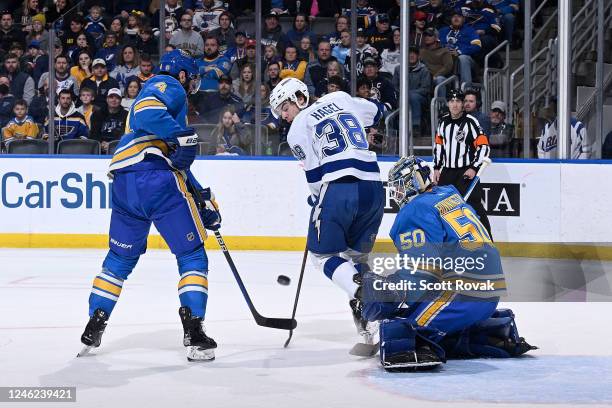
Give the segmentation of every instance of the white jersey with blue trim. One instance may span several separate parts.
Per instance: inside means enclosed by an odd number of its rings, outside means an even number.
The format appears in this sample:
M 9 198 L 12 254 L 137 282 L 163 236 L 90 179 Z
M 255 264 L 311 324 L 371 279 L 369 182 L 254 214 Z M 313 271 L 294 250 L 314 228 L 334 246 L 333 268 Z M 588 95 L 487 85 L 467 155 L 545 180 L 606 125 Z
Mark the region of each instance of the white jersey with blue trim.
M 591 156 L 591 147 L 588 142 L 586 129 L 583 123 L 575 118 L 570 118 L 570 159 L 589 159 Z M 543 159 L 557 159 L 558 129 L 557 119 L 546 124 L 543 129 L 538 144 L 538 158 Z
M 381 181 L 378 165 L 376 153 L 368 150 L 368 142 L 365 128 L 375 125 L 382 115 L 377 104 L 362 98 L 354 98 L 344 92 L 334 92 L 324 96 L 298 114 L 292 123 L 288 134 L 287 141 L 295 157 L 303 163 L 307 181 L 313 195 L 318 196 L 322 184 L 348 176 L 363 180 Z

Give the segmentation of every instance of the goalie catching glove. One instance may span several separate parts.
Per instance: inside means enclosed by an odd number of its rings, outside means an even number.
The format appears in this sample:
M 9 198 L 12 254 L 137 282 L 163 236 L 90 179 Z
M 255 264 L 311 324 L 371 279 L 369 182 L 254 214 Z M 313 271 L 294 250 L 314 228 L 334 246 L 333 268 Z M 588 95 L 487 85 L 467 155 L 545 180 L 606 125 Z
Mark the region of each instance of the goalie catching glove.
M 216 198 L 209 187 L 204 189 L 200 190 L 200 195 L 203 201 L 198 203 L 198 209 L 202 219 L 203 224 L 205 228 L 212 231 L 216 231 L 220 228 L 222 219 L 220 214 L 218 205 L 215 199 Z

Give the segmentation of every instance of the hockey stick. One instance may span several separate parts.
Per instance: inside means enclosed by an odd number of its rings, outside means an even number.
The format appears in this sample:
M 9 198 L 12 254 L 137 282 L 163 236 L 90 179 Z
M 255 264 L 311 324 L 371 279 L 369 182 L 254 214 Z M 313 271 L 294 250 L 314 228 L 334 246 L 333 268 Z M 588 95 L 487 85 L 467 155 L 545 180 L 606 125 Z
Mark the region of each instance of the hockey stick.
M 467 190 L 463 198 L 466 202 L 473 191 L 477 183 L 479 182 L 481 174 L 488 165 L 491 164 L 491 159 L 487 157 L 488 158 L 484 158 L 482 163 L 477 173 L 471 181 L 470 185 Z
M 308 254 L 308 249 L 306 245 L 303 257 L 300 274 L 297 287 L 292 315 L 292 319 L 296 319 L 295 318 L 302 282 L 305 269 L 305 266 Z M 288 338 L 284 344 L 284 348 L 287 348 L 292 338 L 293 330 L 291 328 Z
M 362 343 L 356 343 L 353 347 L 349 352 L 349 354 L 361 357 L 372 357 L 376 355 L 378 351 L 379 346 L 379 342 L 374 344 Z M 479 169 L 477 173 L 473 178 L 463 198 L 465 202 L 469 197 L 473 191 L 476 185 L 479 181 L 481 175 L 485 169 L 491 162 L 491 158 L 485 158 Z
M 285 318 L 271 318 L 262 316 L 256 309 L 239 274 L 222 236 L 218 230 L 213 232 L 216 239 L 237 282 L 240 290 L 257 324 L 261 326 L 278 329 L 287 330 L 292 330 L 298 325 L 294 318 L 289 319 Z M 198 190 L 189 183 L 189 190 L 195 197 L 199 204 L 204 205 L 205 201 Z

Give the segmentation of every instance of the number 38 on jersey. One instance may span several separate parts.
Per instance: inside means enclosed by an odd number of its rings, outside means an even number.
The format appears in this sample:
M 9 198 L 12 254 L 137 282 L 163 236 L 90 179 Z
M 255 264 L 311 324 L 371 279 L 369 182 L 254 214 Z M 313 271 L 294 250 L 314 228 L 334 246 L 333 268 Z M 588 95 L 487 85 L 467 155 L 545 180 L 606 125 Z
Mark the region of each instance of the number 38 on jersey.
M 321 150 L 322 154 L 327 157 L 343 152 L 350 146 L 359 149 L 368 149 L 368 142 L 366 138 L 365 131 L 355 116 L 349 113 L 341 113 L 334 117 L 328 118 L 317 124 L 315 128 L 315 135 L 323 144 Z

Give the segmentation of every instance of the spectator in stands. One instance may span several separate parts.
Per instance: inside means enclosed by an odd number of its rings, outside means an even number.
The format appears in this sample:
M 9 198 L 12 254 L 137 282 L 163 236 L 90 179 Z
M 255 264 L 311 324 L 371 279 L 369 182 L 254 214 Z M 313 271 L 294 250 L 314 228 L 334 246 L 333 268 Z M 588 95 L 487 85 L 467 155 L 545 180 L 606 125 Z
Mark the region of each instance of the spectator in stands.
M 491 124 L 489 119 L 489 115 L 481 112 L 481 95 L 479 91 L 475 89 L 467 88 L 464 92 L 464 111 L 469 114 L 475 117 L 478 121 L 485 135 L 488 136 L 490 132 Z
M 269 98 L 271 90 L 267 84 L 262 84 L 260 88 L 260 95 L 262 110 L 261 115 L 260 124 L 268 128 L 268 132 L 277 130 L 279 126 L 279 119 L 275 118 L 272 112 L 269 102 Z M 251 115 L 251 120 L 249 121 L 251 124 L 255 124 L 255 119 L 254 115 Z
M 162 27 L 159 26 L 160 20 L 159 2 L 151 2 L 149 9 L 152 15 L 151 22 L 153 27 L 160 29 L 161 33 L 159 34 L 165 36 L 166 40 L 170 39 L 173 32 L 178 29 L 181 18 L 187 12 L 184 7 L 178 4 L 178 0 L 166 0 L 162 2 L 165 8 L 165 20 L 162 25 Z
M 177 48 L 189 51 L 194 56 L 201 56 L 204 52 L 204 42 L 202 36 L 197 32 L 193 30 L 193 18 L 190 14 L 186 13 L 181 16 L 180 23 L 180 29 L 175 32 L 172 36 L 169 43 Z
M 350 21 L 347 16 L 339 15 L 336 20 L 336 31 L 328 34 L 322 37 L 327 40 L 333 48 L 341 44 L 342 40 L 341 39 L 341 35 L 343 31 L 348 31 L 350 34 Z M 313 44 L 316 42 L 312 42 Z
M 107 29 L 104 23 L 104 19 L 102 13 L 102 8 L 98 5 L 93 5 L 89 10 L 89 14 L 85 18 L 86 23 L 85 26 L 85 32 L 89 34 L 94 40 L 97 48 L 101 47 L 104 41 L 104 35 Z
M 10 11 L 2 11 L 0 19 L 0 50 L 7 53 L 14 42 L 25 43 L 25 33 L 19 28 L 14 27 L 13 24 L 14 22 L 13 17 Z
M 451 13 L 455 7 L 448 4 L 443 0 L 430 0 L 428 5 L 420 9 L 427 14 L 427 21 L 429 26 L 438 29 L 444 26 L 450 25 Z M 457 7 L 459 7 L 463 4 L 457 2 Z
M 157 55 L 159 52 L 159 46 L 158 42 L 153 33 L 153 31 L 150 26 L 145 26 L 140 29 L 138 38 L 136 44 L 136 48 L 141 55 L 145 54 L 152 55 Z
M 34 139 L 38 138 L 39 132 L 39 128 L 31 116 L 27 115 L 28 105 L 25 100 L 21 99 L 16 101 L 13 109 L 14 117 L 2 128 L 3 142 L 6 144 L 13 140 L 28 139 Z
M 126 24 L 124 28 L 124 34 L 122 44 L 136 46 L 139 38 L 139 34 L 141 29 L 143 25 L 141 16 L 141 12 L 137 11 L 133 11 L 128 16 Z
M 336 61 L 336 58 L 331 55 L 331 46 L 329 42 L 325 40 L 321 40 L 318 45 L 317 58 L 315 61 L 309 63 L 306 70 L 305 83 L 308 87 L 310 93 L 314 95 L 316 85 L 326 76 L 327 64 L 331 61 Z
M 118 44 L 118 38 L 116 34 L 111 32 L 105 33 L 105 40 L 102 48 L 97 51 L 95 55 L 95 59 L 104 59 L 107 69 L 111 72 L 115 67 L 118 61 L 119 57 L 121 53 L 121 48 Z
M 420 48 L 422 45 L 422 40 L 426 25 L 427 14 L 422 11 L 418 10 L 413 13 L 413 26 L 411 27 L 410 38 L 410 45 L 416 46 Z
M 240 72 L 239 80 L 233 81 L 232 88 L 233 93 L 242 99 L 246 112 L 249 112 L 253 107 L 255 103 L 254 99 L 255 93 L 254 66 L 250 64 L 244 64 Z
M 243 114 L 243 102 L 240 97 L 232 93 L 232 81 L 231 77 L 223 75 L 218 82 L 218 91 L 205 93 L 200 92 L 198 96 L 197 107 L 200 116 L 200 120 L 204 123 L 217 123 L 221 110 L 227 106 L 233 106 L 236 113 L 240 116 Z
M 93 75 L 82 82 L 81 87 L 88 87 L 93 90 L 94 90 L 95 94 L 94 104 L 101 108 L 105 107 L 106 103 L 106 97 L 109 90 L 113 88 L 120 88 L 119 82 L 115 79 L 109 76 L 107 70 L 105 61 L 99 58 L 94 60 L 92 64 L 93 70 Z
M 200 70 L 201 84 L 200 89 L 206 91 L 215 91 L 218 87 L 219 79 L 223 76 L 229 75 L 232 64 L 229 59 L 219 53 L 219 47 L 217 37 L 207 37 L 204 46 L 204 57 L 197 61 Z
M 37 85 L 39 80 L 43 73 L 48 71 L 49 63 L 49 56 L 46 52 L 36 41 L 32 41 L 29 46 L 28 52 L 31 57 L 29 61 L 33 64 L 31 76 Z M 61 42 L 57 38 L 55 41 L 55 55 L 62 55 Z
M 10 81 L 6 75 L 1 75 L 0 78 L 0 128 L 5 126 L 11 118 L 13 114 L 13 109 L 16 99 L 10 92 Z
M 501 101 L 494 101 L 491 106 L 489 114 L 490 130 L 487 135 L 491 150 L 490 157 L 511 157 L 511 144 L 513 132 L 513 126 L 505 123 L 506 113 L 506 104 Z
M 393 30 L 393 43 L 389 48 L 385 48 L 380 55 L 381 59 L 381 65 L 380 74 L 385 77 L 389 80 L 391 80 L 395 72 L 396 67 L 400 65 L 401 62 L 400 57 L 400 45 L 401 37 L 399 28 L 398 29 Z
M 368 0 L 357 0 L 357 10 L 356 8 L 358 28 L 366 30 L 370 28 L 374 25 L 376 18 L 377 11 L 372 7 L 368 4 Z M 350 4 L 345 2 L 342 9 L 342 14 L 348 17 L 350 22 L 350 18 L 351 13 Z
M 392 27 L 400 28 L 400 17 L 401 7 L 400 9 L 401 0 L 396 0 L 394 4 L 390 7 L 387 13 L 389 16 L 390 22 Z
M 426 65 L 430 72 L 433 79 L 433 86 L 436 86 L 452 75 L 454 66 L 453 56 L 448 48 L 440 46 L 440 41 L 438 37 L 438 31 L 431 27 L 425 30 L 423 40 L 423 47 L 420 51 L 420 57 L 422 62 Z M 445 90 L 441 90 L 438 96 L 443 97 L 447 94 Z
M 370 82 L 372 90 L 376 99 L 384 105 L 385 109 L 384 114 L 385 116 L 397 108 L 397 97 L 393 85 L 383 77 L 379 75 L 379 63 L 375 59 L 369 58 L 364 61 L 364 77 Z
M 71 60 L 71 65 L 78 65 L 79 54 L 83 51 L 87 52 L 90 56 L 95 55 L 96 50 L 93 44 L 88 44 L 88 38 L 85 33 L 80 33 L 76 39 L 76 44 L 67 51 L 68 56 Z
M 557 115 L 558 109 L 556 99 L 553 99 L 546 110 L 546 116 L 547 122 L 541 132 L 537 145 L 537 157 L 540 159 L 555 159 L 559 158 L 559 153 L 557 149 L 559 136 Z M 590 159 L 592 152 L 585 124 L 572 116 L 570 118 L 570 136 L 569 134 L 570 147 L 568 159 Z
M 21 28 L 23 32 L 29 33 L 32 28 L 32 17 L 43 12 L 42 7 L 39 7 L 39 0 L 24 0 L 21 7 L 18 8 L 14 13 L 14 20 L 16 25 Z
M 343 31 L 341 34 L 341 43 L 332 48 L 332 56 L 336 58 L 340 63 L 344 65 L 347 56 L 350 52 L 351 48 L 351 35 L 349 31 Z
M 69 27 L 60 38 L 62 42 L 64 49 L 69 53 L 73 50 L 77 48 L 77 37 L 81 34 L 85 34 L 84 28 L 85 24 L 84 18 L 80 14 L 75 14 L 70 20 Z M 93 43 L 93 39 L 90 40 L 89 43 Z
M 56 88 L 55 90 L 56 94 L 62 89 L 67 89 L 76 97 L 79 87 L 77 79 L 70 75 L 69 68 L 69 60 L 67 56 L 63 55 L 57 55 L 55 58 L 55 78 Z M 42 87 L 42 82 L 48 79 L 49 74 L 48 72 L 44 72 L 39 79 L 38 88 Z
M 518 42 L 514 41 L 514 30 L 516 15 L 519 10 L 519 0 L 498 0 L 490 2 L 491 7 L 494 7 L 497 14 L 500 18 L 504 39 L 515 48 L 514 46 Z
M 461 9 L 465 17 L 465 24 L 473 28 L 479 36 L 481 43 L 481 48 L 480 59 L 484 60 L 484 56 L 496 47 L 498 43 L 497 38 L 501 32 L 501 28 L 498 22 L 497 15 L 493 7 L 485 0 L 467 0 L 465 4 Z
M 286 14 L 289 12 L 288 11 L 285 6 L 285 1 L 283 0 L 271 0 L 270 3 L 270 11 L 275 13 L 279 15 L 282 14 Z
M 318 8 L 318 1 L 317 3 L 317 7 L 313 9 L 313 5 L 314 1 L 310 0 L 283 0 L 289 14 L 293 16 L 297 15 L 299 13 L 303 14 L 307 16 L 309 20 L 313 20 L 317 14 Z M 329 15 L 329 16 L 333 16 L 333 13 Z
M 10 47 L 9 54 L 14 54 L 18 58 L 18 62 L 19 70 L 28 74 L 29 76 L 31 73 L 30 66 L 27 62 L 27 57 L 23 54 L 25 54 L 24 44 L 15 43 Z
M 241 69 L 245 64 L 249 64 L 256 65 L 257 49 L 257 45 L 255 39 L 248 39 L 246 42 L 246 51 L 243 58 L 237 60 L 232 66 L 230 75 L 233 79 L 238 78 Z M 262 70 L 266 68 L 263 65 Z
M 48 116 L 48 108 L 49 104 L 48 97 L 48 79 L 41 78 L 42 83 L 38 90 L 37 95 L 33 99 L 29 106 L 28 113 L 32 116 L 36 123 L 41 124 L 46 123 Z M 4 79 L 6 79 L 6 86 L 8 86 L 8 78 L 0 76 L 0 87 L 2 84 Z
M 127 111 L 129 111 L 134 102 L 136 97 L 141 89 L 141 83 L 138 79 L 132 78 L 128 83 L 125 92 L 125 96 L 121 102 L 121 106 Z
M 329 84 L 331 78 L 335 77 L 339 77 L 341 80 L 341 84 L 340 86 L 341 90 L 347 90 L 349 87 L 348 81 L 345 80 L 343 76 L 344 72 L 342 65 L 337 61 L 330 61 L 327 65 L 326 74 L 315 87 L 315 94 L 310 96 L 313 101 L 321 97 L 327 93 Z
M 89 53 L 86 51 L 81 51 L 78 55 L 78 64 L 70 68 L 70 75 L 76 79 L 77 86 L 80 86 L 83 80 L 91 76 L 92 74 L 92 60 Z
M 229 47 L 223 55 L 230 60 L 233 65 L 236 61 L 246 57 L 246 50 L 247 36 L 244 31 L 239 30 L 235 32 L 235 37 L 233 46 Z
M 271 45 L 268 45 L 264 47 L 263 64 L 266 68 L 270 63 L 279 62 L 281 61 L 281 57 L 278 55 L 276 47 L 275 47 Z
M 392 43 L 392 32 L 390 28 L 390 22 L 389 18 L 387 14 L 379 14 L 376 18 L 376 25 L 367 32 L 368 36 L 368 43 L 374 47 L 378 52 L 380 54 L 384 48 L 389 48 Z
M 11 94 L 15 96 L 16 99 L 25 99 L 27 103 L 31 102 L 35 94 L 35 86 L 32 77 L 27 74 L 19 70 L 19 58 L 14 54 L 9 54 L 4 61 L 4 71 L 3 73 L 7 75 L 10 82 L 10 86 Z
M 357 76 L 362 75 L 364 66 L 363 63 L 366 59 L 372 59 L 377 60 L 379 59 L 379 55 L 377 50 L 366 42 L 367 40 L 367 36 L 363 30 L 364 29 L 359 29 L 357 33 L 356 42 L 356 66 Z M 346 56 L 345 63 L 345 68 L 347 72 L 350 72 L 351 66 L 351 55 L 350 53 Z
M 135 77 L 133 76 L 127 77 L 126 82 L 126 90 L 127 88 L 127 83 L 134 79 L 138 80 L 142 84 L 150 79 L 155 76 L 154 72 L 154 66 L 152 58 L 149 54 L 142 54 L 140 58 L 139 73 Z
M 317 35 L 310 30 L 308 23 L 308 19 L 307 15 L 303 13 L 298 13 L 300 14 L 295 15 L 293 23 L 293 28 L 286 33 L 287 38 L 289 43 L 293 44 L 296 48 L 299 47 L 300 42 L 303 37 L 307 37 L 311 39 L 311 43 L 315 43 L 317 39 Z
M 112 20 L 107 33 L 111 33 L 115 34 L 117 40 L 117 44 L 121 45 L 122 43 L 123 45 L 124 35 L 124 24 L 122 19 L 117 17 Z
M 76 110 L 83 115 L 86 124 L 89 129 L 91 129 L 91 122 L 92 114 L 99 109 L 93 102 L 95 97 L 95 92 L 91 88 L 83 87 L 80 89 L 80 93 L 79 97 L 81 105 Z
M 202 0 L 201 7 L 199 5 L 199 1 L 193 1 L 194 5 L 187 4 L 186 10 L 194 15 L 194 25 L 199 30 L 203 37 L 207 37 L 209 33 L 216 29 L 220 26 L 219 19 L 225 10 L 221 1 L 213 0 Z
M 52 2 L 48 2 L 49 6 L 45 14 L 46 21 L 49 25 L 53 24 L 53 28 L 57 29 L 58 35 L 62 34 L 65 24 L 64 17 L 72 6 L 69 0 L 56 0 Z
M 219 19 L 219 27 L 213 30 L 209 34 L 209 36 L 216 37 L 218 41 L 219 47 L 219 52 L 222 56 L 230 48 L 235 46 L 235 30 L 231 26 L 231 16 L 229 12 L 225 11 L 220 14 Z
M 409 50 L 409 98 L 411 110 L 414 136 L 421 137 L 421 127 L 422 113 L 425 106 L 429 103 L 431 86 L 431 75 L 425 64 L 422 63 L 419 57 L 419 48 L 415 46 L 411 46 Z M 399 90 L 399 70 L 400 66 L 396 66 L 396 74 L 394 78 L 396 90 Z
M 612 159 L 612 130 L 611 132 L 607 134 L 604 140 L 604 142 L 602 146 L 602 159 Z
M 220 114 L 218 124 L 211 133 L 211 138 L 216 142 L 216 146 L 213 147 L 214 151 L 209 152 L 209 154 L 221 154 L 226 153 L 230 154 L 243 155 L 247 154 L 244 149 L 251 143 L 251 138 L 232 106 L 224 107 Z
M 120 86 L 120 89 L 125 89 L 128 78 L 140 75 L 140 58 L 134 46 L 130 45 L 124 46 L 120 55 L 118 64 L 110 74 L 110 76 L 116 79 Z
M 473 58 L 481 52 L 481 42 L 479 36 L 473 28 L 464 25 L 464 16 L 458 11 L 451 12 L 451 25 L 440 29 L 439 34 L 441 45 L 448 48 L 453 56 L 458 58 L 458 65 L 460 81 L 469 85 L 472 83 L 472 71 L 475 66 L 475 62 Z
M 107 105 L 94 113 L 91 122 L 91 131 L 89 136 L 91 139 L 98 140 L 101 144 L 101 150 L 104 155 L 108 152 L 108 147 L 110 142 L 120 139 L 124 132 L 126 122 L 128 113 L 121 105 L 122 97 L 121 91 L 117 88 L 113 88 L 108 91 L 106 99 Z
M 298 49 L 298 58 L 308 63 L 312 62 L 316 59 L 316 55 L 313 49 L 311 41 L 309 37 L 304 37 L 300 42 L 300 46 Z
M 272 63 L 268 65 L 267 70 L 267 85 L 268 85 L 270 89 L 274 89 L 275 86 L 281 81 L 280 74 L 280 63 L 276 62 L 277 63 Z
M 70 91 L 66 89 L 62 89 L 59 93 L 58 98 L 58 103 L 55 110 L 56 115 L 54 119 L 55 125 L 55 140 L 87 139 L 89 132 L 84 117 L 77 111 L 72 99 L 72 95 Z M 48 137 L 48 128 L 47 133 L 44 137 Z
M 285 48 L 285 52 L 283 60 L 281 62 L 281 70 L 280 75 L 281 79 L 290 77 L 299 79 L 300 81 L 304 80 L 305 73 L 307 65 L 308 65 L 306 61 L 302 61 L 298 60 L 297 55 L 297 49 L 294 45 L 290 44 Z
M 342 77 L 338 76 L 333 76 L 329 78 L 328 79 L 327 90 L 326 94 L 327 94 L 340 91 L 347 91 L 346 82 Z
M 279 23 L 279 15 L 275 12 L 270 12 L 265 18 L 265 22 L 262 33 L 262 45 L 272 45 L 276 47 L 279 52 L 279 54 L 283 54 L 285 46 L 288 42 L 287 36 L 283 33 L 282 28 Z
M 26 43 L 28 46 L 34 41 L 38 41 L 39 47 L 43 50 L 47 50 L 50 44 L 49 41 L 49 34 L 45 27 L 46 21 L 44 14 L 37 14 L 31 18 L 32 29 L 26 37 Z

